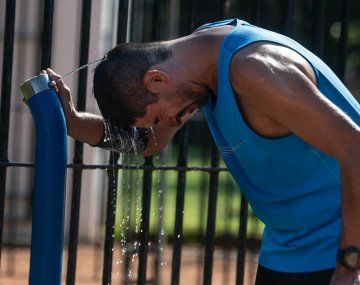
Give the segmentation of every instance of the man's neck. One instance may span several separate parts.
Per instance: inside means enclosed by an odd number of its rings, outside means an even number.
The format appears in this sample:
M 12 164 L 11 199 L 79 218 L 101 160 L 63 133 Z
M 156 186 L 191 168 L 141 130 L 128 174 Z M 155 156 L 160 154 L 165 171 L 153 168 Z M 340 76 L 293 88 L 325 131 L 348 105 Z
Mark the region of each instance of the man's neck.
M 217 94 L 218 64 L 218 58 L 219 52 L 223 39 L 233 27 L 231 26 L 222 26 L 224 27 L 213 28 L 206 30 L 197 32 L 188 36 L 166 42 L 168 43 L 173 54 L 173 57 L 169 63 L 180 80 L 203 86 L 211 90 L 213 93 Z

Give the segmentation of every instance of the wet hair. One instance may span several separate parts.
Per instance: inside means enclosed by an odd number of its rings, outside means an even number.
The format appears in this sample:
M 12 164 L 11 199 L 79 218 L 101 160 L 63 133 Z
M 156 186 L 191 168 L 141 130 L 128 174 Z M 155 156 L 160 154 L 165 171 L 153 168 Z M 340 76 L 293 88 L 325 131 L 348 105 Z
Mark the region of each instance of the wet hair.
M 164 62 L 172 56 L 170 48 L 164 42 L 154 42 L 150 43 L 124 43 L 120 44 L 105 54 L 104 58 L 96 67 L 94 71 L 94 77 L 93 88 L 94 96 L 104 119 L 114 126 L 127 129 L 136 119 L 145 115 L 147 106 L 158 101 L 157 95 L 147 90 L 143 82 L 144 75 L 152 66 Z

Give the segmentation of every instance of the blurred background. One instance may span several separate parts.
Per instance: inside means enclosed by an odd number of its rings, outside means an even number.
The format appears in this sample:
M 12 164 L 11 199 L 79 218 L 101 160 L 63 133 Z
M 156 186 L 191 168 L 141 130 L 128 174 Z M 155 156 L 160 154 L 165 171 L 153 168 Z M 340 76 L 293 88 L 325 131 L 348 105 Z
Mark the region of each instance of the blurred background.
M 263 225 L 253 214 L 225 167 L 214 146 L 202 113 L 198 113 L 162 153 L 146 160 L 135 154 L 115 154 L 75 142 L 69 137 L 64 260 L 63 267 L 63 284 L 195 284 L 246 284 L 253 284 L 257 265 L 257 253 L 260 247 Z M 190 33 L 202 24 L 226 18 L 239 18 L 268 29 L 289 35 L 322 58 L 340 77 L 356 98 L 360 99 L 360 1 L 340 0 L 116 0 L 98 1 L 44 0 L 0 0 L 0 73 L 1 77 L 0 190 L 4 196 L 1 261 L 0 284 L 27 284 L 29 265 L 35 136 L 34 124 L 29 109 L 23 102 L 19 87 L 24 80 L 37 74 L 48 65 L 61 75 L 84 63 L 96 60 L 119 42 L 130 41 L 134 42 L 172 39 Z M 92 94 L 92 67 L 65 79 L 79 110 L 95 113 L 99 112 Z

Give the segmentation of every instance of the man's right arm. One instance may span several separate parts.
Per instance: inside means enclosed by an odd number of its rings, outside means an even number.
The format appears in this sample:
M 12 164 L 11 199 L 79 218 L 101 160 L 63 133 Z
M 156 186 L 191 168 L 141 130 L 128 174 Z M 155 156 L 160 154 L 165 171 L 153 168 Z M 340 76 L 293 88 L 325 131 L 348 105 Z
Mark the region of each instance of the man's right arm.
M 60 76 L 50 69 L 46 69 L 46 73 L 49 75 L 50 79 L 57 82 L 56 87 L 55 87 L 62 105 L 65 115 L 67 123 L 67 129 L 68 135 L 77 140 L 88 144 L 92 146 L 96 146 L 103 141 L 105 133 L 105 125 L 102 117 L 95 114 L 84 112 L 77 112 L 72 102 L 70 90 L 62 80 L 60 80 Z M 169 143 L 180 127 L 170 127 L 160 122 L 160 123 L 153 127 L 154 135 L 149 130 L 147 138 L 146 146 L 140 153 L 146 156 L 149 156 L 160 151 Z M 191 117 L 187 115 L 182 118 L 183 124 Z

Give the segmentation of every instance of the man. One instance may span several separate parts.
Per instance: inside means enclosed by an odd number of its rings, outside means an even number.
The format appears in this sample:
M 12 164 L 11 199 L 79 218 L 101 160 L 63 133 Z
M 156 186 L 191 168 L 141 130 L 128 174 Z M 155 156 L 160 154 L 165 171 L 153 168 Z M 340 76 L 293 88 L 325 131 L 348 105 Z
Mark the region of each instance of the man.
M 132 145 L 145 155 L 150 155 L 162 149 L 197 108 L 203 108 L 210 129 L 227 166 L 255 212 L 265 223 L 265 227 L 256 282 L 257 285 L 308 284 L 359 284 L 360 250 L 360 106 L 336 76 L 321 60 L 291 39 L 235 19 L 205 25 L 189 36 L 165 42 L 142 44 L 123 44 L 111 50 L 97 66 L 94 75 L 94 95 L 104 118 L 88 113 L 77 113 L 72 103 L 69 89 L 60 81 L 57 87 L 67 118 L 69 135 L 91 145 L 129 151 Z M 149 127 L 153 129 L 157 142 L 147 138 L 146 131 Z M 58 80 L 59 76 L 52 71 L 47 70 L 53 80 Z M 136 143 L 130 143 L 133 136 Z

